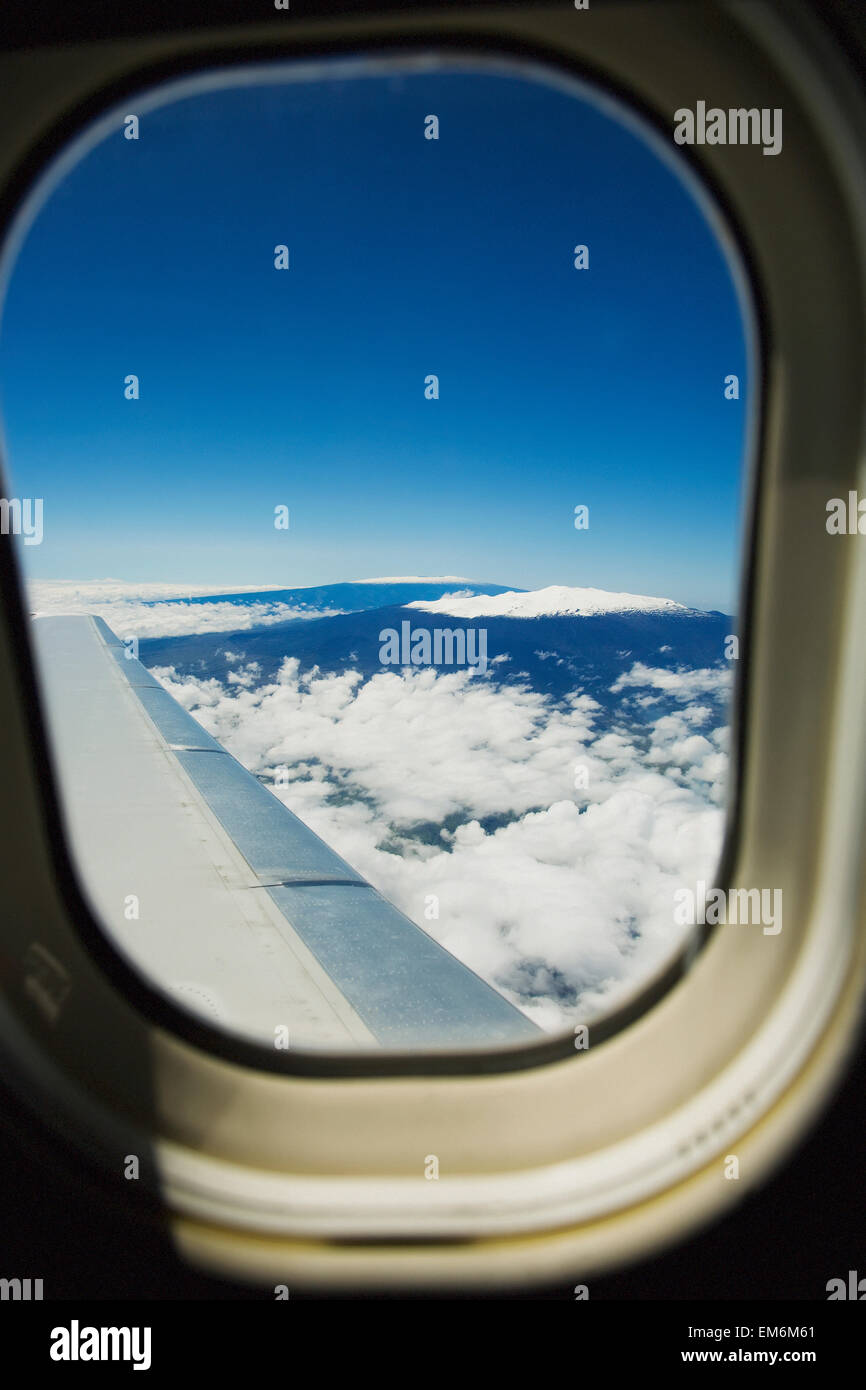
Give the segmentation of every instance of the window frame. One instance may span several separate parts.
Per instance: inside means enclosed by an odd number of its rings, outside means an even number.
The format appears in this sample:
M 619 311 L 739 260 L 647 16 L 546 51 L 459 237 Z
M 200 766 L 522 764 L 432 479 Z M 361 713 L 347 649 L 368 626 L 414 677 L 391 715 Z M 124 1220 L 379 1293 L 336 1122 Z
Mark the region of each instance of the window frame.
M 575 1056 L 537 1046 L 509 1071 L 424 1056 L 377 1079 L 365 1057 L 335 1078 L 330 1057 L 320 1070 L 281 1076 L 204 1049 L 211 1039 L 171 1033 L 139 1012 L 143 998 L 96 959 L 79 934 L 93 930 L 63 845 L 14 566 L 4 537 L 0 692 L 5 763 L 19 821 L 0 845 L 17 964 L 0 1007 L 0 1046 L 14 1067 L 21 1096 L 40 1109 L 45 1097 L 101 1165 L 118 1163 L 118 1149 L 149 1154 L 149 1187 L 173 1210 L 177 1239 L 194 1259 L 259 1278 L 278 1268 L 313 1283 L 398 1281 L 417 1276 L 419 1255 L 386 1247 L 395 1234 L 424 1244 L 422 1276 L 436 1281 L 514 1281 L 609 1263 L 687 1228 L 740 1196 L 738 1185 L 721 1181 L 719 1156 L 735 1144 L 754 1181 L 779 1157 L 824 1099 L 850 1048 L 866 964 L 860 935 L 865 879 L 855 851 L 866 813 L 856 771 L 864 740 L 857 728 L 866 627 L 866 561 L 855 545 L 829 550 L 814 529 L 816 503 L 861 481 L 864 267 L 855 232 L 863 227 L 862 152 L 852 131 L 861 102 L 825 37 L 814 31 L 809 49 L 772 4 L 744 9 L 722 3 L 691 9 L 659 4 L 600 8 L 591 25 L 562 7 L 435 13 L 286 27 L 267 23 L 233 35 L 230 54 L 213 33 L 103 44 L 83 52 L 24 55 L 20 118 L 7 144 L 0 214 L 5 222 L 55 147 L 106 105 L 155 78 L 214 61 L 300 57 L 358 47 L 446 46 L 530 56 L 603 85 L 669 131 L 673 110 L 712 90 L 714 102 L 780 104 L 794 129 L 795 169 L 768 198 L 759 152 L 701 146 L 685 155 L 735 226 L 757 296 L 763 351 L 760 414 L 762 473 L 751 507 L 756 543 L 746 570 L 738 754 L 738 821 L 721 884 L 776 882 L 793 889 L 794 920 L 777 939 L 717 931 L 687 974 L 627 1027 Z M 72 980 L 71 1005 L 53 1026 L 34 1013 L 23 962 L 35 926 Z M 806 767 L 821 774 L 808 809 L 796 802 L 797 778 L 779 762 L 792 729 L 784 696 L 791 645 L 817 678 L 797 693 L 793 729 L 807 739 Z M 810 266 L 803 243 L 829 267 L 823 304 L 798 305 L 785 286 Z M 835 405 L 818 462 L 804 409 L 816 374 Z M 425 1135 L 435 1134 L 448 1184 L 423 1183 Z M 738 1003 L 707 1042 L 683 1024 L 704 1027 L 720 996 Z M 803 560 L 812 584 L 807 633 L 786 599 L 804 585 Z M 608 1103 L 611 1093 L 623 1101 L 618 1129 Z M 824 352 L 817 363 L 811 344 L 817 326 Z M 360 1243 L 351 1250 L 332 1243 L 347 1234 Z M 525 1237 L 549 1233 L 530 1253 Z

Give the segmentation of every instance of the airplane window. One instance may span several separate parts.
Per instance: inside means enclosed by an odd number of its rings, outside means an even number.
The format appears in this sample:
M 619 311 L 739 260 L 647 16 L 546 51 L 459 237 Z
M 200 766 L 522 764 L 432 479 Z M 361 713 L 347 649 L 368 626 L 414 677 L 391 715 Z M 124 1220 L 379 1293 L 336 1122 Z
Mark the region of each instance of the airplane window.
M 739 656 L 737 609 L 750 379 L 749 309 L 725 225 L 672 139 L 593 87 L 516 62 L 432 53 L 238 68 L 169 84 L 112 110 L 71 146 L 32 196 L 6 254 L 0 382 L 7 465 L 1 524 L 17 535 L 45 714 L 70 846 L 85 893 L 112 946 L 162 994 L 204 1023 L 275 1049 L 437 1051 L 531 1045 L 608 1017 L 659 979 L 702 929 L 729 819 L 731 693 Z

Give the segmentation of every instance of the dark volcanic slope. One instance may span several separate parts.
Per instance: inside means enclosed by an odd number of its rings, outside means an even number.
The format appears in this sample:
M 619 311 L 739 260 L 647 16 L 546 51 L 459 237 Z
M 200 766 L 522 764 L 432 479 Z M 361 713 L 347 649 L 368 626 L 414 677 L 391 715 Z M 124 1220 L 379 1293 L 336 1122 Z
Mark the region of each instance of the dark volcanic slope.
M 380 660 L 381 632 L 411 621 L 412 628 L 486 629 L 488 677 L 501 684 L 520 680 L 557 698 L 580 688 L 607 705 L 613 703 L 608 687 L 635 663 L 668 670 L 725 666 L 724 641 L 734 629 L 733 619 L 720 613 L 649 613 L 645 612 L 524 618 L 480 617 L 470 620 L 395 606 L 316 619 L 300 619 L 255 630 L 144 640 L 140 644 L 141 660 L 148 666 L 174 666 L 179 674 L 224 678 L 228 670 L 256 661 L 261 669 L 256 682 L 274 679 L 285 656 L 296 657 L 304 670 L 317 665 L 322 672 L 338 672 L 351 668 L 368 677 L 385 669 Z
M 234 593 L 230 592 L 193 596 L 181 601 L 192 606 L 230 602 L 242 609 L 259 603 L 283 603 L 302 610 L 340 609 L 346 611 L 362 611 L 417 600 L 429 601 L 457 591 L 474 594 L 499 594 L 507 591 L 505 586 L 454 579 L 449 581 L 426 580 L 421 582 L 389 581 L 346 582 L 320 586 Z M 157 608 L 167 600 L 155 599 L 145 605 Z

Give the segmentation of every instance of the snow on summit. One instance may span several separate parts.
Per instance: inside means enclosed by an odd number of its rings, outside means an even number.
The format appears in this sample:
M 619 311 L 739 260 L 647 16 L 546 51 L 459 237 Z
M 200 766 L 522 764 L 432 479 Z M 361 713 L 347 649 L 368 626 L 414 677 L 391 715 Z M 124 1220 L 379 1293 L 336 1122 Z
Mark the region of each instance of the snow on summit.
M 586 616 L 609 613 L 642 612 L 686 613 L 690 611 L 686 606 L 668 599 L 595 589 L 555 585 L 533 591 L 509 591 L 496 595 L 465 596 L 460 594 L 444 595 L 441 599 L 412 601 L 407 607 L 464 618 L 487 616 L 526 618 L 565 615 Z

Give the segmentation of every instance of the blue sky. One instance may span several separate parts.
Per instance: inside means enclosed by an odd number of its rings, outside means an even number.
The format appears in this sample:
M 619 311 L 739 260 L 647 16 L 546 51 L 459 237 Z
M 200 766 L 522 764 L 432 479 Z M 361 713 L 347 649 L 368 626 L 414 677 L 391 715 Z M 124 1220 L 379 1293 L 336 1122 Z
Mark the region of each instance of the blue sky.
M 32 577 L 293 586 L 381 575 L 452 574 L 528 588 L 565 583 L 653 594 L 731 612 L 736 602 L 742 465 L 747 399 L 745 339 L 735 291 L 721 248 L 690 193 L 647 144 L 589 103 L 535 81 L 461 71 L 352 78 L 335 70 L 332 80 L 259 86 L 195 95 L 143 116 L 139 141 L 126 141 L 118 129 L 83 159 L 43 205 L 13 269 L 0 332 L 0 395 L 12 495 L 44 498 L 44 540 L 19 552 Z M 740 375 L 741 400 L 724 400 L 724 376 Z M 590 270 L 574 270 L 572 247 L 590 246 Z M 590 530 L 574 530 L 574 505 L 590 506 Z M 141 399 L 124 400 L 126 374 L 140 376 Z M 291 269 L 273 269 L 277 243 L 290 247 Z M 440 140 L 424 139 L 424 117 L 439 115 Z M 273 529 L 278 504 L 290 507 L 290 531 Z M 424 399 L 427 374 L 440 378 L 440 400 Z

